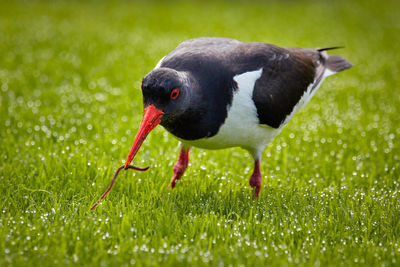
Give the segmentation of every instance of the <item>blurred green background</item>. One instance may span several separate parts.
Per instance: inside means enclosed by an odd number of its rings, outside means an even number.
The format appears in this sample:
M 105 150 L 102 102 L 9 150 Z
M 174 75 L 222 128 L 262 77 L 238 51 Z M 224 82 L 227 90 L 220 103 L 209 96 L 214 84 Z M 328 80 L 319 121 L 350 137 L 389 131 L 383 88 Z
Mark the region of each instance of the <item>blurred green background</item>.
M 400 203 L 399 199 L 400 135 L 399 55 L 400 5 L 398 1 L 342 1 L 169 1 L 0 1 L 0 8 L 0 256 L 0 265 L 149 265 L 304 265 L 348 265 L 395 266 L 400 262 Z M 127 172 L 120 176 L 112 192 L 95 212 L 89 212 L 89 208 L 108 185 L 114 171 L 125 159 L 141 120 L 142 112 L 140 85 L 142 77 L 152 69 L 159 60 L 184 40 L 201 36 L 216 36 L 271 43 L 281 46 L 316 47 L 346 46 L 329 53 L 343 56 L 354 64 L 353 68 L 327 79 L 312 100 L 267 148 L 263 155 L 262 168 L 264 179 L 259 201 L 253 203 L 248 182 L 253 162 L 244 150 L 236 149 L 218 151 L 192 150 L 190 167 L 174 191 L 166 191 L 178 153 L 177 141 L 160 127 L 151 134 L 138 154 L 135 165 L 153 167 L 146 173 Z

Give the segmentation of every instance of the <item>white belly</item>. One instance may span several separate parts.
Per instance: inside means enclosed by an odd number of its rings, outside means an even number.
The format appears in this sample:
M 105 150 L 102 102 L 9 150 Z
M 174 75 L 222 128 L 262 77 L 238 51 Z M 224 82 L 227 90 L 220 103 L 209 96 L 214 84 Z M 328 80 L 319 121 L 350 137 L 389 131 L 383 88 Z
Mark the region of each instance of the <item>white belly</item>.
M 208 149 L 221 149 L 231 147 L 241 147 L 247 150 L 254 155 L 257 154 L 264 149 L 267 144 L 272 141 L 274 137 L 280 133 L 281 129 L 275 129 L 268 126 L 252 125 L 247 123 L 243 123 L 243 125 L 236 127 L 232 127 L 230 128 L 222 126 L 219 132 L 215 136 L 208 138 L 204 138 L 196 140 L 180 140 L 184 143 L 193 146 Z

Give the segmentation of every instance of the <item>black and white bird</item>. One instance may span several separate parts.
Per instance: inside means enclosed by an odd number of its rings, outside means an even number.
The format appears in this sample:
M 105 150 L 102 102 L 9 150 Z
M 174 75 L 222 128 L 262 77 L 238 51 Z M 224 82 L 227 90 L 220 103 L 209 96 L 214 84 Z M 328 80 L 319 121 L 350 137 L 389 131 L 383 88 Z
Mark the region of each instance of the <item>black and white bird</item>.
M 281 131 L 297 111 L 310 100 L 326 77 L 353 66 L 345 59 L 338 56 L 328 55 L 326 51 L 337 47 L 321 49 L 283 48 L 271 44 L 255 42 L 246 43 L 233 39 L 204 37 L 188 40 L 182 43 L 169 54 L 160 60 L 155 68 L 143 78 L 142 85 L 144 117 L 126 162 L 125 167 L 132 161 L 148 133 L 159 124 L 181 141 L 180 155 L 173 169 L 173 175 L 170 185 L 173 189 L 176 182 L 184 173 L 189 163 L 189 151 L 192 146 L 208 149 L 219 149 L 233 147 L 240 147 L 248 151 L 254 158 L 254 169 L 249 182 L 254 191 L 254 197 L 257 198 L 260 192 L 262 176 L 260 169 L 260 162 L 263 150 Z

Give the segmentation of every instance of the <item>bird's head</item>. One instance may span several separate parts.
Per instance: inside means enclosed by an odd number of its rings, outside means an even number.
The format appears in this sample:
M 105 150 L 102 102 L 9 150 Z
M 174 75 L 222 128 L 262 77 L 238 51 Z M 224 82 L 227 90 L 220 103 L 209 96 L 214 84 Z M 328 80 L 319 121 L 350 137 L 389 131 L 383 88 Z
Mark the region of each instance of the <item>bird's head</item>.
M 188 108 L 190 100 L 189 95 L 190 93 L 189 86 L 190 88 L 188 76 L 185 72 L 181 72 L 168 68 L 157 68 L 144 77 L 142 82 L 143 104 L 145 109 L 152 105 L 157 109 L 164 113 L 162 121 L 166 121 L 172 119 L 182 113 Z
M 152 129 L 162 122 L 167 122 L 173 120 L 190 107 L 190 89 L 189 91 L 190 84 L 189 79 L 186 73 L 177 71 L 169 68 L 158 68 L 147 74 L 143 79 L 142 86 L 144 113 L 143 119 L 136 137 L 125 164 L 125 169 L 134 158 L 141 145 Z

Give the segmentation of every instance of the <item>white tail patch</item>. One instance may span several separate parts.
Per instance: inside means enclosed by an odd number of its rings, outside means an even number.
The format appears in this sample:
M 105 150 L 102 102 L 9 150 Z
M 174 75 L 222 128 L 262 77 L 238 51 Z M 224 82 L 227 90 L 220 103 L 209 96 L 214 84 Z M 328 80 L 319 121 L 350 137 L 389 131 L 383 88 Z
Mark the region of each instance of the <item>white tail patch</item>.
M 323 75 L 324 77 L 325 78 L 332 75 L 338 73 L 336 72 L 335 72 L 329 69 L 326 69 Z

